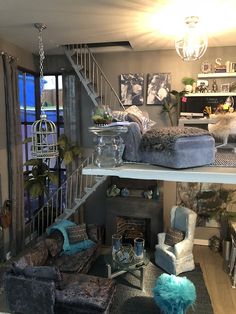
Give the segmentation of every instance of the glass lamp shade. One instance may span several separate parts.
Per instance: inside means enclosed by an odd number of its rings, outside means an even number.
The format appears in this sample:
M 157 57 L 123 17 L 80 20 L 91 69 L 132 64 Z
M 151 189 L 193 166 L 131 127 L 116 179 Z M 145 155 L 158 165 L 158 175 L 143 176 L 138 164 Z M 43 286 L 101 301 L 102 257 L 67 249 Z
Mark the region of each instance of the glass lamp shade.
M 58 156 L 59 152 L 58 153 L 57 136 L 57 130 L 55 124 L 51 121 L 46 119 L 46 115 L 42 114 L 44 115 L 41 115 L 40 120 L 35 121 L 32 125 L 32 145 L 31 150 L 32 158 L 37 158 L 41 159 L 48 158 L 54 158 Z
M 207 48 L 208 41 L 206 35 L 202 33 L 198 26 L 198 22 L 199 18 L 195 16 L 190 16 L 192 17 L 187 17 L 185 20 L 186 26 L 187 24 L 187 29 L 184 35 L 180 37 L 175 40 L 175 47 L 178 54 L 184 61 L 194 61 L 200 59 L 204 54 Z

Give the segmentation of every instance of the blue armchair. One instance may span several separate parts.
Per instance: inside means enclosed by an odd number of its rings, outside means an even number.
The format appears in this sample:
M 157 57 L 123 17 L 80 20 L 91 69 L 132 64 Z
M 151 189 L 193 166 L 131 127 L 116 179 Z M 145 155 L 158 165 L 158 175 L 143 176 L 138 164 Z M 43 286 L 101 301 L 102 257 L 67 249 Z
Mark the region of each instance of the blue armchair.
M 174 206 L 171 210 L 170 219 L 171 217 L 171 228 L 179 230 L 183 232 L 183 240 L 173 245 L 166 244 L 166 233 L 158 233 L 158 243 L 155 248 L 155 263 L 167 272 L 171 274 L 177 275 L 183 272 L 194 270 L 195 266 L 192 251 L 193 247 L 194 237 L 196 222 L 197 214 L 193 211 L 187 208 L 179 206 Z

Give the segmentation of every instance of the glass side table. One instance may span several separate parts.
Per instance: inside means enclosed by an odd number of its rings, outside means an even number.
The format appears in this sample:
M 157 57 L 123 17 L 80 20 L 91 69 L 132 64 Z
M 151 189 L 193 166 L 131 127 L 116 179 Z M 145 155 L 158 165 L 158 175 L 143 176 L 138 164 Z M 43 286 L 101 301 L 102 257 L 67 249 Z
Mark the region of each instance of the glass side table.
M 104 255 L 105 263 L 106 261 L 107 271 L 107 277 L 110 278 L 114 278 L 127 272 L 132 273 L 133 273 L 134 276 L 140 280 L 140 288 L 143 292 L 144 290 L 144 283 L 145 269 L 148 264 L 150 260 L 149 254 L 145 251 L 144 250 L 144 255 L 142 259 L 140 260 L 133 260 L 133 261 L 129 263 L 125 263 L 117 262 L 119 261 L 113 259 L 112 253 Z M 136 270 L 140 271 L 140 276 L 138 276 L 134 273 L 132 272 L 138 271 Z
M 116 167 L 121 165 L 123 161 L 122 157 L 124 150 L 124 144 L 120 134 L 125 133 L 129 130 L 126 126 L 116 125 L 106 125 L 104 126 L 98 126 L 90 127 L 88 130 L 96 136 L 96 142 L 94 158 L 94 164 L 100 168 L 105 167 Z

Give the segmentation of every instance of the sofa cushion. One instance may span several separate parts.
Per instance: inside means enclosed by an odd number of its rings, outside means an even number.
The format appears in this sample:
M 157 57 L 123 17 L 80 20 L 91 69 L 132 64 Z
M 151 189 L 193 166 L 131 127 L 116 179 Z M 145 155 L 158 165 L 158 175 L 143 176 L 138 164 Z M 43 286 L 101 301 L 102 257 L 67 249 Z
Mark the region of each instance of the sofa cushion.
M 30 266 L 35 266 L 44 265 L 48 257 L 48 250 L 46 244 L 44 240 L 41 240 L 32 248 L 23 256 L 18 259 L 16 263 L 17 263 L 17 265 L 21 267 Z
M 88 236 L 86 230 L 86 224 L 81 224 L 74 226 L 70 226 L 66 228 L 68 235 L 70 245 L 71 244 L 72 244 L 83 241 L 88 239 Z
M 174 228 L 169 228 L 166 233 L 165 240 L 165 242 L 164 243 L 168 245 L 173 246 L 177 243 L 182 241 L 183 240 L 185 235 L 184 236 L 184 232 L 178 229 Z
M 49 266 L 27 266 L 23 268 L 19 267 L 16 263 L 13 263 L 12 266 L 12 270 L 14 274 L 19 276 L 23 276 L 27 278 L 32 278 L 42 280 L 49 280 L 57 282 L 59 282 L 62 280 L 62 276 L 58 268 Z
M 60 254 L 63 248 L 63 243 L 64 241 L 62 233 L 58 231 L 54 231 L 45 239 L 46 247 L 47 245 L 48 252 L 50 256 L 54 257 Z
M 81 311 L 83 310 L 87 313 L 104 313 L 108 308 L 113 297 L 115 290 L 115 282 L 111 279 L 82 274 L 76 274 L 74 280 L 73 278 L 71 283 L 69 278 L 68 281 L 68 285 L 62 290 L 56 290 L 56 302 L 58 305 L 65 306 L 78 307 Z

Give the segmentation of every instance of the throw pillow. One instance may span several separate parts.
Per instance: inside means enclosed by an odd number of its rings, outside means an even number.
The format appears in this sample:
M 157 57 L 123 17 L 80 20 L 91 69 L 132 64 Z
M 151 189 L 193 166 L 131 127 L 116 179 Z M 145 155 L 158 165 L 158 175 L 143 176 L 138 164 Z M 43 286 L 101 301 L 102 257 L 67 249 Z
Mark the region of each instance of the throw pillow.
M 69 240 L 69 243 L 72 244 L 83 241 L 88 239 L 88 236 L 86 230 L 86 226 L 85 224 L 81 224 L 79 225 L 78 225 L 67 227 L 67 231 Z
M 142 126 L 141 132 L 143 133 L 145 132 L 155 124 L 156 122 L 153 121 L 149 119 L 148 114 L 147 112 L 142 112 L 137 106 L 133 105 L 134 106 L 131 106 L 125 110 L 126 113 L 131 114 L 137 118 L 140 122 Z M 136 122 L 138 121 L 133 121 Z
M 45 239 L 46 247 L 47 245 L 48 252 L 51 257 L 54 257 L 60 254 L 63 249 L 63 245 L 64 239 L 62 233 L 59 231 L 54 231 Z
M 165 242 L 164 243 L 168 245 L 173 246 L 179 242 L 181 242 L 184 238 L 185 235 L 184 232 L 178 229 L 173 228 L 169 228 L 166 233 L 165 240 Z

